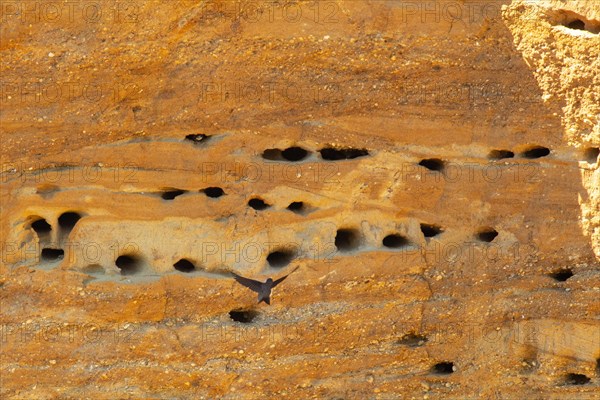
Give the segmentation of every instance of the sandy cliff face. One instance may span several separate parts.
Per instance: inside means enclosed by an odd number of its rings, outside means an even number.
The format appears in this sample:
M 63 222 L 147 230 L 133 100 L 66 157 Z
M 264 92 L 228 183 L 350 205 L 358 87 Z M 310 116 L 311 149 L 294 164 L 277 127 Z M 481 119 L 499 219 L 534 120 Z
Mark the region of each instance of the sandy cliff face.
M 2 398 L 256 398 L 261 396 L 339 398 L 595 398 L 600 382 L 600 222 L 598 186 L 600 10 L 594 1 L 403 2 L 385 1 L 320 2 L 132 1 L 102 3 L 2 2 L 2 81 L 2 224 L 0 374 Z M 299 266 L 275 291 L 271 306 L 256 306 L 255 294 L 235 283 L 229 272 L 260 278 L 283 276 Z
M 587 192 L 580 197 L 582 216 L 581 220 L 585 234 L 591 236 L 594 250 L 598 259 L 600 255 L 600 220 L 598 214 L 600 207 L 600 177 L 594 165 L 597 160 L 600 137 L 600 83 L 597 72 L 600 67 L 600 40 L 597 35 L 600 30 L 600 9 L 589 2 L 577 2 L 543 1 L 531 8 L 527 2 L 515 2 L 505 13 L 507 22 L 514 36 L 517 49 L 522 52 L 524 59 L 531 67 L 543 93 L 543 98 L 546 104 L 554 104 L 562 110 L 561 117 L 565 138 L 568 143 L 581 150 L 584 156 L 581 168 L 581 180 Z M 579 25 L 584 29 L 570 29 Z

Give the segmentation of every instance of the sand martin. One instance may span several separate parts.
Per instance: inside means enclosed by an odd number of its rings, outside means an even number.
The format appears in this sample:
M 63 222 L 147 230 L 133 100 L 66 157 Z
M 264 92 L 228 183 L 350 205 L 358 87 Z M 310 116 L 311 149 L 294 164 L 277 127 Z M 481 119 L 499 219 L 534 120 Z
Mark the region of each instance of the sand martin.
M 272 289 L 280 283 L 292 273 L 296 271 L 298 268 L 297 266 L 293 271 L 286 275 L 274 281 L 272 278 L 268 278 L 265 282 L 262 282 L 255 280 L 243 277 L 232 272 L 234 276 L 235 280 L 244 286 L 258 293 L 258 303 L 263 301 L 270 306 L 270 297 Z

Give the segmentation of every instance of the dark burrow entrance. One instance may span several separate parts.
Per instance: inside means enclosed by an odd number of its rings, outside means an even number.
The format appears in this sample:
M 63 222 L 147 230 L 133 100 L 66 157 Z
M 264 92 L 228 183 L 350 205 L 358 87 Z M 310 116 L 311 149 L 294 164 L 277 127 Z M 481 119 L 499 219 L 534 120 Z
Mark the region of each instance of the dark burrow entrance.
M 41 257 L 43 261 L 56 261 L 64 258 L 64 252 L 62 249 L 44 248 L 43 248 L 41 252 Z
M 182 259 L 173 264 L 173 266 L 176 270 L 181 272 L 188 273 L 193 272 L 195 269 L 195 265 L 190 261 L 186 259 Z
M 562 21 L 562 25 L 566 27 L 571 29 L 576 30 L 586 31 L 591 33 L 596 34 L 600 33 L 600 21 L 592 19 L 589 19 L 584 16 L 570 11 L 566 11 L 566 14 Z M 565 10 L 561 10 L 562 13 L 565 13 Z
M 495 229 L 491 228 L 484 228 L 478 232 L 476 236 L 478 240 L 482 241 L 483 242 L 491 242 L 498 236 L 498 232 Z
M 559 282 L 563 282 L 566 281 L 574 275 L 571 269 L 567 268 L 563 268 L 549 274 L 549 276 Z
M 563 382 L 567 385 L 584 385 L 590 382 L 591 380 L 590 378 L 583 374 L 574 373 L 570 373 L 565 376 L 565 382 Z
M 320 150 L 321 157 L 325 160 L 333 160 L 331 161 L 340 160 L 353 159 L 361 157 L 368 156 L 369 154 L 368 150 L 364 149 L 348 148 L 338 148 L 328 147 Z
M 265 159 L 275 161 L 286 161 L 297 162 L 302 160 L 309 156 L 310 152 L 309 151 L 297 146 L 293 146 L 283 150 L 277 149 L 268 149 L 263 152 L 262 157 Z
M 521 156 L 524 158 L 531 159 L 535 159 L 544 157 L 549 155 L 550 153 L 550 149 L 542 146 L 533 146 L 526 150 L 521 153 Z
M 578 30 L 585 30 L 585 24 L 582 20 L 578 19 L 576 19 L 572 21 L 566 24 L 565 24 L 568 28 Z
M 270 205 L 268 204 L 263 200 L 259 198 L 253 198 L 248 201 L 248 205 L 252 208 L 258 211 L 261 211 L 266 209 L 270 207 Z
M 444 170 L 445 162 L 440 159 L 434 158 L 430 158 L 432 159 L 424 159 L 419 162 L 419 165 L 424 167 L 432 171 L 442 172 Z
M 426 224 L 421 224 L 420 227 L 422 232 L 426 238 L 429 238 L 434 237 L 442 233 L 443 232 L 442 228 L 436 225 Z
M 259 313 L 257 311 L 253 310 L 248 310 L 239 309 L 235 310 L 231 310 L 229 313 L 229 317 L 234 321 L 244 323 L 250 323 L 257 317 Z
M 493 150 L 488 154 L 488 158 L 493 160 L 497 160 L 509 158 L 513 158 L 514 156 L 514 152 L 507 150 Z
M 597 162 L 598 161 L 598 157 L 600 153 L 600 148 L 594 147 L 590 147 L 592 148 L 587 148 L 584 152 L 584 158 L 588 163 L 593 164 Z
M 282 151 L 281 154 L 284 159 L 288 161 L 300 161 L 308 156 L 309 152 L 306 150 L 300 147 L 291 147 Z
M 49 234 L 52 229 L 50 225 L 45 219 L 41 218 L 40 218 L 31 223 L 31 227 L 38 235 L 38 237 L 44 236 Z
M 176 189 L 165 189 L 167 190 L 163 191 L 161 195 L 162 199 L 167 200 L 173 200 L 177 197 L 187 192 L 186 190 Z
M 305 207 L 303 202 L 301 201 L 295 201 L 297 202 L 293 202 L 288 205 L 287 209 L 293 212 L 298 214 L 302 214 L 305 210 Z
M 354 229 L 339 229 L 336 234 L 335 241 L 335 245 L 338 251 L 345 252 L 351 251 L 357 249 L 360 244 L 360 235 L 358 231 Z
M 451 374 L 453 373 L 455 369 L 454 364 L 453 362 L 442 362 L 435 364 L 432 368 L 432 372 L 435 374 L 444 375 Z
M 281 268 L 288 265 L 293 259 L 295 255 L 295 253 L 289 250 L 278 250 L 270 253 L 267 257 L 267 261 L 270 266 L 276 268 Z
M 58 221 L 59 226 L 63 232 L 67 233 L 71 231 L 77 223 L 82 217 L 79 213 L 75 212 L 65 212 L 59 216 Z
M 142 268 L 142 260 L 138 257 L 134 255 L 121 255 L 116 259 L 115 263 L 117 267 L 121 270 L 121 275 L 132 275 L 138 273 Z
M 224 195 L 225 194 L 223 189 L 219 187 L 207 187 L 209 188 L 202 189 L 201 192 L 203 192 L 207 197 L 214 198 L 218 198 Z
M 407 239 L 401 235 L 397 234 L 390 234 L 384 238 L 382 242 L 383 246 L 390 248 L 399 248 L 408 245 L 409 243 L 408 239 Z

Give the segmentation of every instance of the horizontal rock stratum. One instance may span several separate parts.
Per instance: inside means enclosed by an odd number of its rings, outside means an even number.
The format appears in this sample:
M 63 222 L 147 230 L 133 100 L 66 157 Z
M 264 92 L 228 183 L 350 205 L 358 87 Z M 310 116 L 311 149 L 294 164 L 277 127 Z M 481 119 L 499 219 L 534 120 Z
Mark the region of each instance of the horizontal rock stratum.
M 377 399 L 596 399 L 600 384 L 600 161 L 600 7 L 593 1 L 292 1 L 72 1 L 50 1 L 0 2 L 1 149 L 0 397 L 8 399 L 370 398 Z M 259 280 L 283 276 L 300 267 L 272 291 L 271 305 L 256 304 L 256 294 L 234 281 L 232 273 Z

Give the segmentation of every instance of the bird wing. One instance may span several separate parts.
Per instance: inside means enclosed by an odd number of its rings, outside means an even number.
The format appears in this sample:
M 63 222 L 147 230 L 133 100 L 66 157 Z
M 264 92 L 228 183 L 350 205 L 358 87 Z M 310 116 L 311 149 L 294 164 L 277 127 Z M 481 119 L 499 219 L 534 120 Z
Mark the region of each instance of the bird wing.
M 286 278 L 298 269 L 299 268 L 298 265 L 295 269 L 288 274 L 274 281 L 272 287 L 274 287 L 278 285 L 280 283 Z
M 261 291 L 262 283 L 262 282 L 247 278 L 238 275 L 234 273 L 233 273 L 235 280 L 242 285 L 252 290 L 259 293 Z

